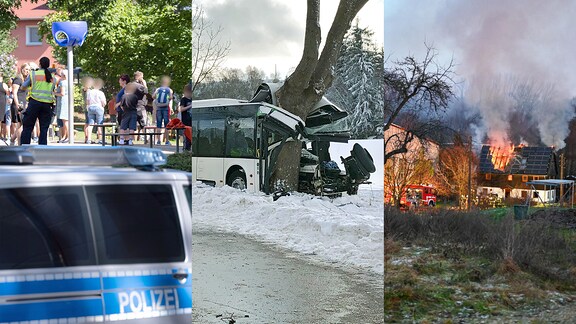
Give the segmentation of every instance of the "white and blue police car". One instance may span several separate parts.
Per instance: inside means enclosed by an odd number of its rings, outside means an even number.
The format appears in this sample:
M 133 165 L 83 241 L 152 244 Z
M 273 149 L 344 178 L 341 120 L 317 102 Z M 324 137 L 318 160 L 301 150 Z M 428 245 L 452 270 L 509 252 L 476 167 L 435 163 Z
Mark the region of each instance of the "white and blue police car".
M 173 170 L 161 170 L 157 167 L 167 161 L 165 155 L 159 150 L 129 147 L 90 148 L 29 146 L 0 149 L 0 323 L 71 323 L 92 322 L 153 323 L 190 323 L 192 307 L 191 265 L 191 174 Z

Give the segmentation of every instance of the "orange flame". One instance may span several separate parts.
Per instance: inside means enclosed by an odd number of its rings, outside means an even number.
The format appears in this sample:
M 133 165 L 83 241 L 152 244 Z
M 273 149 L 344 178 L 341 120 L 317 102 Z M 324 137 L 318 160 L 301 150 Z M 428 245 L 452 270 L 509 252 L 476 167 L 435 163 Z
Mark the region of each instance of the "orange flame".
M 491 146 L 490 149 L 491 161 L 493 165 L 495 170 L 505 171 L 505 169 L 508 164 L 513 156 L 514 150 L 515 148 L 513 144 L 508 148 L 504 148 Z

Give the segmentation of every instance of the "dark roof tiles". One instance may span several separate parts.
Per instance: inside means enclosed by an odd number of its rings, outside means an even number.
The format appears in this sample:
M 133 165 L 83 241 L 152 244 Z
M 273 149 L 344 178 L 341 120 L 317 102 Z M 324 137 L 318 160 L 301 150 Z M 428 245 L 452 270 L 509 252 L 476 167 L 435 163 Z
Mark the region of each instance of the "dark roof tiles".
M 503 169 L 495 169 L 493 161 L 493 157 L 489 146 L 486 145 L 481 148 L 479 169 L 481 173 L 495 173 L 516 174 L 547 175 L 549 170 L 548 169 L 553 155 L 553 148 L 549 147 L 516 147 L 510 155 L 509 161 Z

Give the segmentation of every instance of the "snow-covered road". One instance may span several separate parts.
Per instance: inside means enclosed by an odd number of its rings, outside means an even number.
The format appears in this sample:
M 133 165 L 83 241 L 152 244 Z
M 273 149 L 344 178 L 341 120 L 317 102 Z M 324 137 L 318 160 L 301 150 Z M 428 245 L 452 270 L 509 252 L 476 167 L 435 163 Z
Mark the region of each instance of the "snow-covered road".
M 215 315 L 235 313 L 238 324 L 261 323 L 384 323 L 384 300 L 383 281 L 381 275 L 369 272 L 357 271 L 344 271 L 328 265 L 319 264 L 310 257 L 301 257 L 295 252 L 260 243 L 237 234 L 205 232 L 194 229 L 193 234 L 192 256 L 193 268 L 192 284 L 193 288 L 193 302 L 192 323 L 214 324 L 223 323 Z
M 281 198 L 274 202 L 272 198 L 261 193 L 248 193 L 227 187 L 217 188 L 195 183 L 192 193 L 193 227 L 197 230 L 213 230 L 243 234 L 264 242 L 271 243 L 307 255 L 314 255 L 320 259 L 341 266 L 351 266 L 363 268 L 383 275 L 383 190 L 379 188 L 373 190 L 361 189 L 356 196 L 345 196 L 332 200 L 326 198 L 297 193 Z

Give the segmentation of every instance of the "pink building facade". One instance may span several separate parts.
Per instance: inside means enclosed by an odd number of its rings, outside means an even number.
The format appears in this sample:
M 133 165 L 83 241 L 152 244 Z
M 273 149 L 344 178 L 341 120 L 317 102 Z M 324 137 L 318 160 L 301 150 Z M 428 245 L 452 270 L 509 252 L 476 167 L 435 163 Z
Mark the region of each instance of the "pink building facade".
M 55 63 L 52 54 L 52 47 L 45 42 L 47 41 L 38 35 L 38 23 L 42 21 L 45 16 L 52 12 L 46 5 L 47 0 L 41 0 L 36 3 L 31 3 L 27 1 L 22 1 L 22 7 L 15 11 L 18 18 L 17 28 L 12 31 L 12 36 L 17 39 L 17 47 L 13 53 L 17 60 L 18 67 L 23 63 L 32 62 L 38 64 L 38 60 L 44 56 L 49 57 L 54 67 Z

